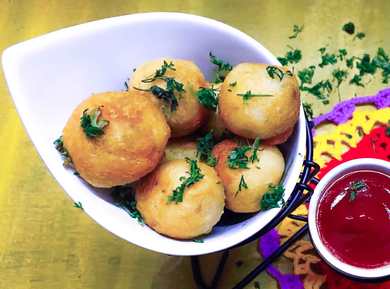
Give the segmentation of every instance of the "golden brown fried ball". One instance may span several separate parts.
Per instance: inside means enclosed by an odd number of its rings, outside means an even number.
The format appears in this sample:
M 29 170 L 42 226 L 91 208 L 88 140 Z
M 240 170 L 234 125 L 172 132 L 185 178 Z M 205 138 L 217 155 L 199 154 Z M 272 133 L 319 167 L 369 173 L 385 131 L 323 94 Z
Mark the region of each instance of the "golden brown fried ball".
M 196 142 L 186 139 L 174 139 L 170 141 L 169 141 L 167 146 L 165 150 L 165 154 L 164 161 L 179 160 L 183 160 L 187 158 L 194 159 L 198 158 L 197 157 L 197 151 Z
M 153 76 L 157 69 L 160 69 L 164 62 L 164 60 L 168 63 L 173 62 L 175 71 L 168 68 L 164 76 L 173 78 L 184 85 L 184 92 L 179 95 L 175 93 L 178 101 L 178 105 L 175 111 L 171 111 L 169 106 L 162 100 L 159 101 L 166 116 L 168 123 L 171 128 L 173 137 L 178 137 L 188 135 L 200 127 L 207 120 L 208 111 L 199 103 L 195 94 L 199 87 L 206 87 L 207 83 L 202 72 L 193 62 L 185 60 L 173 59 L 165 58 L 147 62 L 137 69 L 130 80 L 130 89 L 138 88 L 143 89 L 149 89 L 152 85 L 157 85 L 165 89 L 166 87 L 166 81 L 159 79 L 145 84 L 143 80 Z M 144 94 L 152 95 L 149 91 Z
M 75 168 L 82 178 L 95 187 L 109 187 L 127 184 L 136 181 L 154 169 L 162 158 L 166 144 L 170 135 L 170 129 L 162 113 L 151 99 L 140 96 L 137 91 L 130 92 L 111 92 L 95 94 L 81 103 L 73 112 L 63 131 L 64 147 L 68 150 Z M 102 115 L 98 118 L 109 121 L 108 125 L 103 128 L 103 134 L 93 138 L 87 137 L 80 125 L 80 119 L 85 109 L 100 108 Z
M 300 96 L 297 79 L 283 67 L 275 67 L 274 79 L 268 74 L 266 64 L 243 63 L 236 66 L 227 76 L 223 83 L 219 96 L 219 111 L 222 119 L 227 128 L 234 133 L 242 137 L 255 139 L 257 136 L 263 140 L 273 138 L 278 135 L 290 133 L 298 119 L 300 106 Z M 255 95 L 260 94 L 269 96 L 253 96 L 246 100 L 238 94 L 251 94 Z M 282 81 L 277 75 L 283 75 Z M 286 139 L 285 135 L 280 141 Z M 235 86 L 229 85 L 236 82 Z
M 182 202 L 169 202 L 168 199 L 176 188 L 182 183 L 181 177 L 188 177 L 189 165 L 186 160 L 171 160 L 163 163 L 151 174 L 142 179 L 138 184 L 136 190 L 136 194 L 137 208 L 141 213 L 146 224 L 156 231 L 167 236 L 178 239 L 190 239 L 210 232 L 215 224 L 219 221 L 224 209 L 224 194 L 221 182 L 214 169 L 204 164 L 198 162 L 197 164 L 200 169 L 203 178 L 189 187 L 185 189 Z
M 268 189 L 269 184 L 278 185 L 283 174 L 285 165 L 283 156 L 276 146 L 260 146 L 257 152 L 258 161 L 248 162 L 248 169 L 233 169 L 228 167 L 228 157 L 231 151 L 239 145 L 235 140 L 225 140 L 215 146 L 213 150 L 213 154 L 217 159 L 216 171 L 221 179 L 225 189 L 226 207 L 231 210 L 238 213 L 248 213 L 260 211 L 260 202 L 264 194 Z M 247 187 L 243 186 L 239 189 L 242 176 Z M 249 157 L 253 154 L 253 149 L 246 154 Z

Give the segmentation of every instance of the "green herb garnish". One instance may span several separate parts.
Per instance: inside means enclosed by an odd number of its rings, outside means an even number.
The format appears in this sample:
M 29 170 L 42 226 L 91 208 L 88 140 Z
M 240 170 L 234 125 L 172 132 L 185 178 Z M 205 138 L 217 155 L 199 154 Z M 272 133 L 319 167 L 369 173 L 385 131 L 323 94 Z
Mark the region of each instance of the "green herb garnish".
M 285 72 L 281 69 L 279 67 L 273 66 L 267 66 L 266 70 L 269 76 L 273 79 L 275 79 L 275 77 L 278 77 L 280 81 L 282 81 L 285 74 Z M 290 76 L 292 75 L 290 71 Z
M 325 66 L 337 63 L 337 56 L 334 54 L 325 53 L 321 55 L 321 63 L 319 65 L 321 68 Z
M 300 80 L 300 87 L 302 90 L 303 85 L 308 84 L 312 84 L 312 80 L 314 75 L 315 70 L 315 66 L 309 66 L 309 67 L 304 69 L 300 71 L 298 71 L 298 77 Z
M 109 121 L 103 119 L 99 119 L 100 115 L 101 115 L 101 111 L 100 107 L 96 107 L 98 108 L 90 109 L 84 109 L 83 114 L 80 119 L 80 124 L 83 129 L 83 130 L 87 137 L 92 138 L 102 135 L 104 133 L 103 129 L 109 124 Z
M 64 146 L 63 140 L 63 136 L 61 136 L 53 142 L 54 145 L 56 150 L 59 152 L 63 160 L 63 165 L 66 167 L 73 167 L 72 159 L 71 158 L 69 153 L 65 147 Z
M 351 84 L 353 84 L 357 86 L 365 87 L 365 86 L 362 82 L 362 77 L 359 75 L 354 75 L 352 79 L 348 82 Z
M 260 202 L 260 206 L 261 210 L 268 210 L 274 208 L 278 208 L 282 205 L 284 205 L 284 199 L 283 201 L 284 191 L 285 191 L 284 187 L 280 185 L 275 186 L 271 184 L 268 187 L 268 191 L 264 194 Z
M 241 176 L 238 188 L 236 192 L 234 197 L 236 197 L 241 190 L 244 189 L 248 189 L 247 183 L 246 183 L 243 175 L 241 175 Z
M 212 132 L 209 132 L 202 137 L 197 139 L 197 144 L 196 142 L 197 148 L 197 152 L 196 156 L 202 161 L 203 161 L 210 166 L 214 167 L 215 166 L 217 162 L 216 158 L 212 155 L 212 150 L 215 144 L 213 134 Z
M 226 76 L 233 68 L 231 64 L 219 58 L 218 58 L 210 52 L 209 53 L 210 62 L 216 66 L 214 83 L 219 83 L 223 82 Z
M 211 110 L 216 111 L 218 103 L 217 90 L 217 89 L 212 88 L 214 87 L 208 88 L 200 87 L 196 94 L 197 97 L 199 102 L 205 107 Z
M 343 61 L 345 58 L 347 54 L 347 50 L 345 49 L 340 49 L 337 51 L 340 53 L 336 56 L 341 60 L 339 61 Z
M 366 36 L 365 33 L 361 32 L 358 32 L 354 37 L 353 39 L 357 39 L 356 38 L 360 40 L 364 38 Z
M 268 94 L 254 94 L 250 91 L 252 90 L 249 90 L 244 93 L 237 94 L 237 95 L 242 97 L 243 98 L 243 102 L 245 103 L 249 100 L 254 97 L 271 97 L 274 95 Z
M 330 81 L 326 80 L 327 81 L 321 81 L 311 87 L 306 86 L 302 87 L 301 88 L 302 91 L 305 91 L 311 94 L 317 98 L 317 99 L 321 100 L 323 104 L 329 104 L 329 97 L 333 87 Z
M 343 70 L 339 68 L 332 70 L 332 75 L 337 82 L 337 87 L 339 87 L 342 82 L 348 77 L 348 72 L 347 70 Z
M 289 35 L 289 39 L 293 39 L 297 38 L 298 34 L 302 32 L 304 28 L 304 25 L 301 26 L 295 25 L 293 27 L 293 33 L 290 37 Z
M 229 87 L 235 87 L 237 85 L 237 81 L 231 83 L 229 83 Z
M 351 35 L 355 33 L 355 27 L 354 23 L 350 22 L 346 23 L 345 23 L 342 28 L 342 30 Z
M 155 71 L 154 75 L 148 77 L 142 80 L 142 82 L 146 83 L 150 83 L 158 79 L 163 79 L 163 78 L 168 69 L 169 70 L 175 71 L 174 63 L 170 62 L 169 64 L 168 62 L 164 60 L 163 63 L 163 64 L 160 68 Z
M 293 50 L 288 51 L 284 57 L 276 57 L 283 66 L 290 64 L 298 63 L 302 58 L 302 54 L 300 50 L 296 49 L 291 49 Z
M 234 169 L 248 169 L 248 166 L 249 158 L 246 154 L 251 150 L 251 146 L 239 146 L 235 148 L 229 153 L 227 161 L 229 168 Z
M 84 210 L 81 202 L 74 202 L 73 206 L 76 208 L 78 208 L 82 210 Z
M 166 84 L 166 88 L 163 88 L 157 85 L 153 85 L 148 89 L 143 89 L 135 87 L 133 88 L 141 91 L 145 91 L 150 92 L 159 99 L 163 100 L 169 107 L 172 112 L 176 110 L 178 105 L 178 100 L 175 94 L 176 93 L 180 95 L 185 92 L 184 85 L 180 82 L 176 81 L 173 77 L 169 77 L 165 76 L 166 72 L 169 70 L 175 71 L 176 70 L 172 62 L 168 63 L 164 59 L 163 64 L 160 68 L 156 70 L 154 74 L 142 80 L 143 83 L 151 83 L 157 80 L 163 80 Z
M 250 159 L 252 163 L 259 160 L 257 154 L 258 149 L 259 151 L 260 143 L 261 143 L 260 138 L 257 137 L 254 141 L 252 145 L 252 157 L 251 155 Z
M 357 180 L 359 181 L 355 181 L 351 182 L 347 190 L 350 192 L 349 199 L 350 202 L 354 201 L 356 198 L 357 194 L 368 189 L 367 184 L 362 180 Z
M 190 165 L 190 171 L 186 173 L 190 176 L 186 177 L 183 176 L 179 178 L 182 183 L 171 193 L 173 194 L 168 197 L 168 202 L 175 202 L 176 204 L 183 201 L 184 193 L 185 189 L 200 181 L 204 176 L 201 172 L 201 171 L 197 164 L 197 161 L 186 158 L 187 163 Z
M 138 210 L 137 207 L 137 203 L 135 197 L 135 192 L 132 186 L 127 185 L 125 186 L 118 186 L 113 188 L 111 194 L 111 196 L 115 205 L 119 207 L 125 211 L 133 218 L 137 220 L 139 224 L 144 224 L 144 222 L 141 214 Z
M 303 109 L 308 119 L 308 120 L 312 120 L 314 116 L 312 106 L 313 105 L 306 102 L 303 102 L 302 105 L 303 105 Z

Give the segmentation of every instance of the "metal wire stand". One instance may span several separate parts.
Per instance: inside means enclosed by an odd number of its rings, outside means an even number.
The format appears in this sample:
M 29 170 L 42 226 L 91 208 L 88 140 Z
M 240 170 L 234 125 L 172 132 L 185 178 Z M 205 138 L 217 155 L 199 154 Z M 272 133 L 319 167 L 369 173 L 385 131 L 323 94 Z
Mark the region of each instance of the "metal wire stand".
M 199 256 L 192 256 L 191 261 L 193 277 L 198 289 L 217 289 L 227 260 L 229 255 L 229 249 L 240 247 L 259 238 L 274 228 L 286 217 L 305 222 L 307 222 L 307 217 L 294 215 L 292 213 L 297 207 L 309 200 L 314 190 L 308 185 L 311 183 L 317 184 L 318 180 L 315 176 L 319 171 L 320 167 L 313 160 L 313 155 L 312 122 L 306 121 L 306 155 L 303 164 L 303 170 L 297 183 L 289 199 L 274 219 L 258 232 L 246 240 L 233 247 L 223 251 L 222 256 L 211 284 L 206 284 L 202 275 L 200 268 Z M 294 243 L 305 235 L 309 229 L 306 223 L 300 230 L 293 235 L 269 256 L 265 259 L 231 289 L 242 289 L 253 280 L 281 255 Z

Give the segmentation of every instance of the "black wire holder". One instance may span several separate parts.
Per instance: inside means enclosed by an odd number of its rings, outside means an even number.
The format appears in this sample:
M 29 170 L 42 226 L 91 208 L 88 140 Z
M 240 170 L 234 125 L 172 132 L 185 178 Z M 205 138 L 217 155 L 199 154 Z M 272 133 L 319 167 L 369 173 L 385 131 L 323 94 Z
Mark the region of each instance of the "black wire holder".
M 234 246 L 223 251 L 220 261 L 210 285 L 205 283 L 200 267 L 199 256 L 192 256 L 191 261 L 193 277 L 198 289 L 218 289 L 218 284 L 220 280 L 227 260 L 229 255 L 229 250 L 235 248 L 240 247 L 259 238 L 277 226 L 286 217 L 307 223 L 307 216 L 294 215 L 292 212 L 303 203 L 308 202 L 314 190 L 308 184 L 318 184 L 318 179 L 314 176 L 319 172 L 320 168 L 318 164 L 313 161 L 313 138 L 312 133 L 313 123 L 306 120 L 306 155 L 303 164 L 303 169 L 300 175 L 299 180 L 294 189 L 289 199 L 273 220 L 255 234 L 242 242 Z M 231 289 L 242 289 L 252 281 L 280 256 L 293 244 L 307 233 L 309 224 L 305 224 L 302 228 L 276 249 L 272 254 L 267 257 Z

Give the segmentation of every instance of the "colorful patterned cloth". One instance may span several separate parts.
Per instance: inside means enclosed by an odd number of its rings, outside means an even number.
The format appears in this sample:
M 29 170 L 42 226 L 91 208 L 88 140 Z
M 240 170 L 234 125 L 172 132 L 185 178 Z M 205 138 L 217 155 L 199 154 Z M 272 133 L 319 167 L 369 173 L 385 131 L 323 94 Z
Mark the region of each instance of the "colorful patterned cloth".
M 317 177 L 322 178 L 329 170 L 342 163 L 349 160 L 366 157 L 390 160 L 390 138 L 388 134 L 388 124 L 390 120 L 390 89 L 384 89 L 374 96 L 356 98 L 340 103 L 329 113 L 320 116 L 313 120 L 316 127 L 324 122 L 332 122 L 338 125 L 332 133 L 314 136 L 315 151 L 313 159 L 323 167 Z M 347 278 L 330 268 L 316 253 L 311 242 L 307 240 L 300 240 L 288 249 L 284 255 L 293 262 L 293 274 L 283 274 L 276 266 L 272 265 L 267 269 L 268 274 L 276 279 L 281 289 L 303 288 L 308 289 L 390 289 L 390 281 L 370 284 L 358 282 Z M 268 256 L 279 246 L 280 242 L 286 239 L 297 231 L 304 223 L 289 219 L 285 219 L 277 229 L 272 230 L 259 240 L 259 252 L 264 257 Z M 355 111 L 357 104 L 373 103 L 378 109 L 373 111 Z M 301 205 L 294 214 L 302 215 L 307 214 L 307 206 Z

